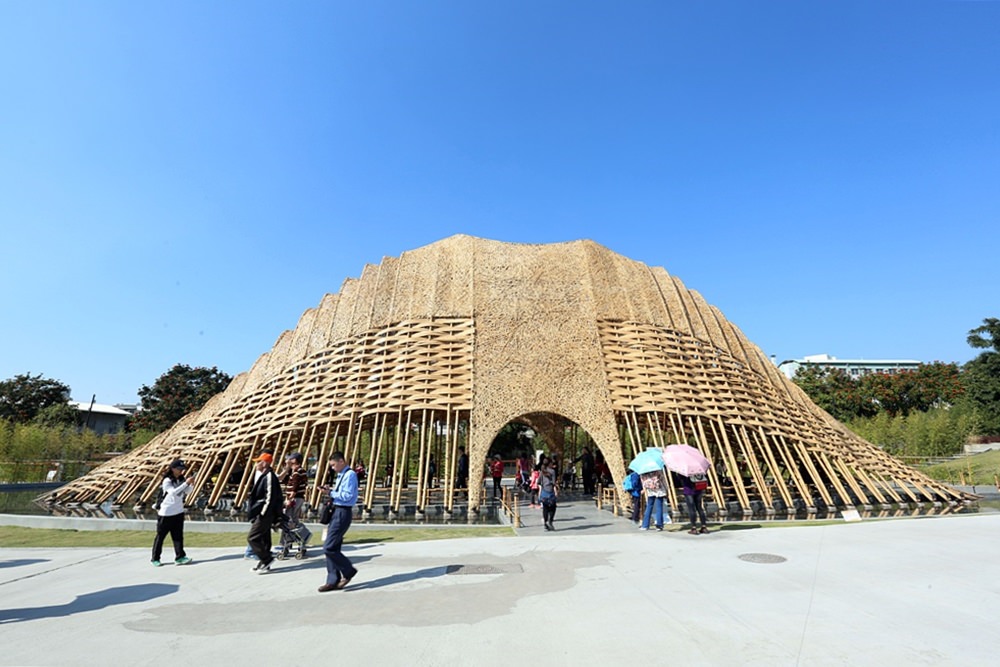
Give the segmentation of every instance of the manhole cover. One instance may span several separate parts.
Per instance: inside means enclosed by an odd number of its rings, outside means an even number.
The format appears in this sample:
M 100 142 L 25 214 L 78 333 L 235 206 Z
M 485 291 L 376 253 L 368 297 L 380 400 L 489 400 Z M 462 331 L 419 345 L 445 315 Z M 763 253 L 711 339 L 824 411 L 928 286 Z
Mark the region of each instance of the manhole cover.
M 523 573 L 523 567 L 518 564 L 495 565 L 479 564 L 462 564 L 458 565 L 449 565 L 446 569 L 446 574 L 467 575 L 509 574 L 514 573 Z
M 772 564 L 785 562 L 787 559 L 779 555 L 763 553 L 746 553 L 738 556 L 739 559 L 749 562 L 755 563 Z

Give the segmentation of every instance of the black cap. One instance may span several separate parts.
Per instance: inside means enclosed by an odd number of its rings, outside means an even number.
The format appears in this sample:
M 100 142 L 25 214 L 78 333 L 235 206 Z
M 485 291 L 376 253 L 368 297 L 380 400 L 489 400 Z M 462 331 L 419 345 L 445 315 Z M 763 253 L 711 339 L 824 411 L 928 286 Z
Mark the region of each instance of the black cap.
M 294 460 L 300 463 L 302 462 L 303 458 L 302 454 L 298 452 L 290 453 L 286 458 L 286 460 Z
M 182 469 L 186 469 L 186 465 L 183 461 L 179 459 L 175 459 L 169 466 L 171 468 Z

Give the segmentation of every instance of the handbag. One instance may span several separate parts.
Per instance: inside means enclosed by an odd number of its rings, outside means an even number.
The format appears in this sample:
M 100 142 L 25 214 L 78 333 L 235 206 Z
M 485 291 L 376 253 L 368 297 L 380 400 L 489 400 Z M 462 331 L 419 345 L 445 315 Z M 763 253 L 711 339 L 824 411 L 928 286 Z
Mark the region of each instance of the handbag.
M 321 507 L 318 519 L 320 524 L 327 524 L 331 521 L 333 513 L 333 505 L 329 499 L 323 503 Z

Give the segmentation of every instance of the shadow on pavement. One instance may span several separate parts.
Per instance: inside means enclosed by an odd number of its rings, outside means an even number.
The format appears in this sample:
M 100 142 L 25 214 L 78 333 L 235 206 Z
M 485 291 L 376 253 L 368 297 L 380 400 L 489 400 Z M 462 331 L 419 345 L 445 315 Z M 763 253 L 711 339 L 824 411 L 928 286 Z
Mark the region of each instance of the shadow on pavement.
M 142 602 L 174 593 L 180 588 L 175 584 L 152 583 L 110 588 L 81 595 L 71 602 L 65 604 L 40 607 L 13 609 L 0 609 L 0 624 L 4 624 L 48 618 L 60 617 L 102 609 L 114 605 Z
M 437 567 L 425 568 L 414 572 L 398 574 L 371 581 L 364 582 L 351 586 L 344 590 L 361 590 L 379 588 L 420 579 L 440 577 L 446 574 L 447 570 L 447 566 L 439 566 Z
M 35 564 L 49 562 L 49 559 L 14 559 L 16 560 L 0 561 L 0 569 L 18 567 Z

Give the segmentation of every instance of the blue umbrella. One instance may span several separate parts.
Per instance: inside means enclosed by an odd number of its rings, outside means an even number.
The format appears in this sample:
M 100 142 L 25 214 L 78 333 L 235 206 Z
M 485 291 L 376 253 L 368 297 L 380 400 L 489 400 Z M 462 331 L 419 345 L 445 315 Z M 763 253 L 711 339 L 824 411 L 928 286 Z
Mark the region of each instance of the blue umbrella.
M 628 467 L 635 472 L 641 475 L 642 474 L 662 469 L 665 465 L 663 460 L 662 453 L 659 449 L 651 448 L 640 453 L 629 463 Z

